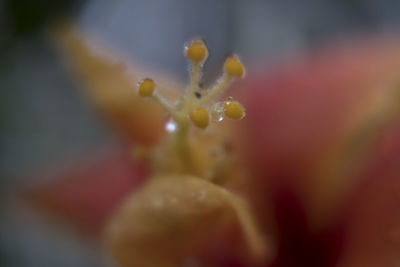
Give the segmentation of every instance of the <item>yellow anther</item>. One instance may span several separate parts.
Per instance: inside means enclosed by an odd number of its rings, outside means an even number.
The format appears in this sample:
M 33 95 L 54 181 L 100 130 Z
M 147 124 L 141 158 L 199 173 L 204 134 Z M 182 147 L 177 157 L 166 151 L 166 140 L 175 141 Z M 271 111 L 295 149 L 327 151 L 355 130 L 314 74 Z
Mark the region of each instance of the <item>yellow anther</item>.
M 225 72 L 229 75 L 235 77 L 243 77 L 245 72 L 245 69 L 243 65 L 239 59 L 236 55 L 230 55 L 226 60 L 224 66 Z
M 209 115 L 208 111 L 203 108 L 198 108 L 191 112 L 190 112 L 189 116 L 191 120 L 197 127 L 201 128 L 205 128 L 208 126 L 209 122 Z
M 152 79 L 146 78 L 139 83 L 138 88 L 139 95 L 143 97 L 148 97 L 152 96 L 155 88 L 155 85 Z
M 245 110 L 244 108 L 239 102 L 235 101 L 229 101 L 225 103 L 224 110 L 224 114 L 229 118 L 238 120 L 243 118 L 245 114 Z
M 185 47 L 185 53 L 186 57 L 194 62 L 199 63 L 203 61 L 207 58 L 208 54 L 208 50 L 207 47 L 203 41 L 199 39 L 192 41 L 190 44 Z

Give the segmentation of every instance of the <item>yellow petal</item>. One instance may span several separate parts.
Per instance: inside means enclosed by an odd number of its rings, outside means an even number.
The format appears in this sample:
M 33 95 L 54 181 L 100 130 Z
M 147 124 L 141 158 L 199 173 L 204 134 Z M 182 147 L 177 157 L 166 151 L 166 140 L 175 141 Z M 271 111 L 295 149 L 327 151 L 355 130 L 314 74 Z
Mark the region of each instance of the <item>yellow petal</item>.
M 214 234 L 223 232 L 230 225 L 237 225 L 241 228 L 247 249 L 243 254 L 250 254 L 253 258 L 260 259 L 265 256 L 266 248 L 263 240 L 245 204 L 237 197 L 228 191 L 205 180 L 191 176 L 162 176 L 154 178 L 138 192 L 132 195 L 124 204 L 114 217 L 109 226 L 106 233 L 106 242 L 117 262 L 122 266 L 137 266 L 158 267 L 177 266 L 203 248 L 207 241 L 211 241 Z

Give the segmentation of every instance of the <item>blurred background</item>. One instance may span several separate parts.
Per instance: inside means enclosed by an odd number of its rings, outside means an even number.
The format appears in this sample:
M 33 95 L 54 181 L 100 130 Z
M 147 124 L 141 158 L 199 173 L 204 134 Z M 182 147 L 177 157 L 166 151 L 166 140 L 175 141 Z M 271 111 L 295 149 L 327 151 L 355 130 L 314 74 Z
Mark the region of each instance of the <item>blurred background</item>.
M 301 1 L 285 0 L 146 0 L 141 1 L 125 0 L 52 1 L 48 0 L 2 0 L 0 4 L 0 203 L 0 266 L 106 266 L 110 265 L 91 240 L 79 235 L 61 222 L 55 226 L 23 206 L 10 192 L 18 185 L 40 183 L 40 177 L 32 179 L 30 174 L 44 169 L 68 166 L 72 159 L 93 150 L 113 145 L 115 138 L 109 128 L 96 114 L 79 90 L 81 86 L 66 69 L 58 51 L 47 33 L 52 24 L 60 18 L 69 17 L 78 25 L 81 30 L 102 40 L 115 50 L 127 56 L 125 60 L 170 76 L 174 79 L 185 81 L 187 72 L 186 61 L 182 54 L 182 44 L 196 36 L 201 36 L 206 40 L 212 55 L 206 67 L 206 73 L 217 73 L 226 55 L 230 52 L 238 53 L 247 66 L 268 66 L 297 54 L 313 50 L 325 44 L 359 36 L 399 31 L 400 25 L 400 0 L 305 0 Z

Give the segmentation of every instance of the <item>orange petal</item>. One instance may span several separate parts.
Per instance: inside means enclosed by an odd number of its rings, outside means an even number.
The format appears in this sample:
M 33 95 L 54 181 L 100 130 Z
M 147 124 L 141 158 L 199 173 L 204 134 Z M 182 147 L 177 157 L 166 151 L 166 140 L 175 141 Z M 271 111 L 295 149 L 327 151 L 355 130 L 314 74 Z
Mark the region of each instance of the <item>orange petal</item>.
M 138 97 L 136 85 L 138 81 L 150 74 L 155 81 L 174 89 L 180 88 L 178 83 L 176 83 L 159 75 L 153 75 L 153 72 L 148 72 L 145 76 L 143 70 L 136 66 L 129 66 L 124 57 L 113 54 L 98 42 L 91 41 L 89 46 L 90 38 L 81 34 L 70 25 L 65 25 L 58 28 L 54 35 L 56 42 L 62 53 L 66 55 L 66 60 L 72 68 L 74 73 L 82 82 L 85 87 L 85 92 L 89 97 L 94 105 L 119 133 L 129 141 L 146 145 L 151 145 L 157 142 L 163 133 L 164 116 L 160 107 L 151 101 L 144 101 L 142 98 Z M 171 90 L 166 92 L 168 96 L 175 96 L 175 92 Z

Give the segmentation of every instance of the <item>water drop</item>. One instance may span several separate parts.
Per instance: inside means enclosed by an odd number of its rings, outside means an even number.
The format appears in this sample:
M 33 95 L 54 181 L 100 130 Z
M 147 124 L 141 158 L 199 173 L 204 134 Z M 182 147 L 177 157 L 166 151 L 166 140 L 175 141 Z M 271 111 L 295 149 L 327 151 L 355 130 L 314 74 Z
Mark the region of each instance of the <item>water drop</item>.
M 221 122 L 224 118 L 224 102 L 218 102 L 214 104 L 213 104 L 210 109 L 210 114 L 212 123 L 213 122 Z

